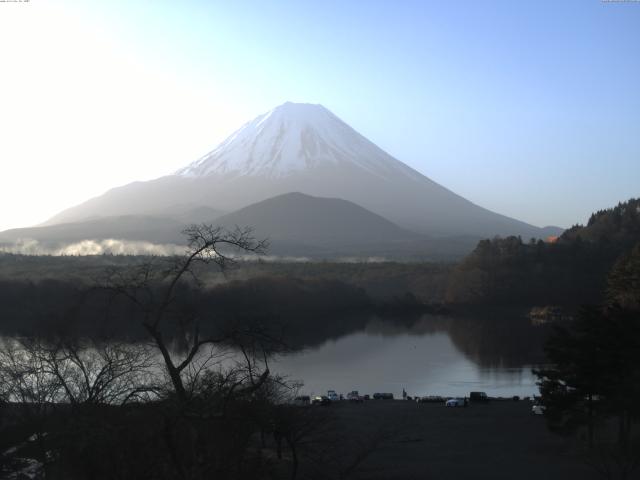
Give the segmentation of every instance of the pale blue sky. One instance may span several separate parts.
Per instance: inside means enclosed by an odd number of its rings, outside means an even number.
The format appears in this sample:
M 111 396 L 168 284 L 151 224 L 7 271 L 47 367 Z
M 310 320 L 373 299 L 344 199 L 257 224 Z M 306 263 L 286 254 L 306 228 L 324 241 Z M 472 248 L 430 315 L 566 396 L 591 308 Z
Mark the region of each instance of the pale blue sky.
M 38 193 L 23 201 L 25 206 L 2 214 L 0 228 L 32 224 L 113 186 L 169 173 L 205 153 L 243 123 L 285 101 L 321 103 L 386 151 L 438 182 L 484 207 L 539 225 L 585 222 L 590 212 L 640 194 L 640 2 L 567 1 L 347 1 L 323 2 L 293 1 L 94 1 L 32 0 L 27 4 L 0 4 L 0 58 L 8 69 L 0 81 L 0 136 L 0 158 L 5 169 L 0 197 L 4 203 L 36 187 Z M 57 185 L 54 201 L 42 202 L 54 181 Z M 35 181 L 33 171 L 43 172 Z

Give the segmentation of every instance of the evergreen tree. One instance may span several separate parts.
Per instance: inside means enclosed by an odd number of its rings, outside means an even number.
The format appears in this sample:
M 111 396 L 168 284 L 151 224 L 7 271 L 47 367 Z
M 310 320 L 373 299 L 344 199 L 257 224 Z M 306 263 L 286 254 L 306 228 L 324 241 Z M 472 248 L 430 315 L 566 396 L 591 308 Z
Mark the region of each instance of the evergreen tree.
M 607 305 L 595 307 L 584 307 L 572 325 L 556 329 L 549 339 L 545 349 L 550 366 L 534 372 L 538 378 L 548 423 L 552 430 L 564 433 L 571 433 L 585 427 L 588 433 L 589 447 L 593 447 L 596 440 L 603 444 L 611 441 L 604 432 L 601 439 L 596 438 L 597 426 L 615 421 L 617 425 L 616 458 L 624 460 L 626 474 L 640 465 L 640 451 L 634 445 L 633 427 L 640 419 L 640 328 L 640 295 L 638 279 L 640 275 L 640 246 L 636 246 L 630 254 L 623 257 L 618 261 L 608 277 Z
M 617 304 L 626 309 L 633 310 L 640 310 L 640 242 L 627 254 L 622 256 L 615 264 L 608 278 L 607 287 L 607 299 L 609 303 Z

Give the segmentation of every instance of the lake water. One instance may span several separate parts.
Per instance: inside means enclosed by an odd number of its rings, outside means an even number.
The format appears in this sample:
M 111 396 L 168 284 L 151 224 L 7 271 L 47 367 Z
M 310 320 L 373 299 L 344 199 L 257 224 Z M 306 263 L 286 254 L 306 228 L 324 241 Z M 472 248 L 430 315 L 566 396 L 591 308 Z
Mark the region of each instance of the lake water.
M 538 393 L 535 376 L 531 372 L 532 366 L 543 364 L 542 345 L 546 334 L 544 329 L 532 327 L 528 319 L 522 317 L 456 318 L 451 317 L 419 316 L 385 318 L 360 316 L 302 321 L 290 339 L 297 352 L 271 359 L 270 371 L 304 383 L 299 394 L 324 395 L 329 389 L 345 395 L 352 390 L 371 395 L 376 392 L 392 393 L 400 399 L 404 388 L 409 396 L 439 395 L 444 396 L 468 396 L 470 391 L 483 391 L 492 396 L 530 396 Z M 232 364 L 237 354 L 230 352 L 220 358 L 221 365 Z M 164 370 L 158 354 L 158 371 Z
M 492 323 L 490 328 L 481 327 L 478 321 L 458 321 L 450 319 L 424 317 L 408 326 L 373 319 L 364 329 L 278 359 L 271 366 L 272 370 L 304 383 L 300 393 L 312 395 L 325 394 L 330 388 L 344 394 L 356 389 L 361 393 L 390 392 L 400 399 L 404 388 L 409 396 L 417 395 L 468 396 L 470 391 L 483 391 L 492 396 L 530 396 L 538 393 L 535 376 L 531 372 L 531 364 L 539 358 L 540 344 L 538 332 L 526 323 Z

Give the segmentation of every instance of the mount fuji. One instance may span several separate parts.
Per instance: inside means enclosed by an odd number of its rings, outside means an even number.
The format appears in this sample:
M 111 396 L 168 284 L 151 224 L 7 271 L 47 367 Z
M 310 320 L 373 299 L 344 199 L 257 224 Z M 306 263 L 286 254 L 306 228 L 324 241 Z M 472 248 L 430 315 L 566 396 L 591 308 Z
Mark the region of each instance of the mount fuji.
M 287 102 L 245 124 L 208 154 L 170 175 L 146 182 L 136 182 L 110 190 L 104 194 L 57 214 L 43 225 L 76 223 L 98 218 L 139 215 L 164 216 L 166 212 L 189 211 L 206 208 L 227 214 L 273 197 L 295 192 L 315 197 L 339 199 L 352 202 L 393 223 L 404 230 L 434 237 L 478 238 L 499 235 L 517 235 L 542 238 L 559 230 L 553 227 L 541 228 L 495 213 L 476 205 L 435 182 L 386 153 L 321 105 L 294 103 Z
M 177 175 L 193 178 L 227 174 L 234 177 L 245 176 L 279 179 L 307 174 L 319 173 L 325 168 L 337 174 L 344 168 L 351 168 L 380 179 L 391 179 L 396 175 L 419 178 L 420 174 L 393 158 L 357 132 L 321 105 L 299 104 L 287 102 L 246 124 L 228 138 L 214 150 L 200 159 L 177 171 Z

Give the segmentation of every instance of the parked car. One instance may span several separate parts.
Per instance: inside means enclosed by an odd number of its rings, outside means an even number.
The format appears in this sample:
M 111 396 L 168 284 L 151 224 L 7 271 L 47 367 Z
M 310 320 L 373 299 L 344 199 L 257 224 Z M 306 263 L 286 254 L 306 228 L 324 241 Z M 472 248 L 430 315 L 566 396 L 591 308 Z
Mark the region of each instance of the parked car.
M 328 390 L 327 395 L 328 399 L 331 401 L 339 401 L 339 395 L 333 390 Z
M 537 415 L 543 415 L 545 411 L 546 407 L 543 405 L 542 405 L 537 404 L 532 406 L 532 414 Z
M 294 401 L 294 405 L 305 406 L 311 404 L 311 400 L 310 396 L 306 395 L 301 395 L 303 396 L 299 396 L 295 397 Z
M 450 398 L 445 402 L 445 406 L 448 407 L 464 407 L 465 405 L 465 399 L 463 398 Z
M 328 406 L 331 405 L 331 400 L 326 396 L 315 396 L 313 400 L 312 401 L 312 405 Z
M 373 399 L 376 400 L 393 400 L 394 398 L 393 394 L 391 393 L 374 393 L 373 395 Z
M 350 402 L 355 402 L 359 403 L 364 401 L 363 397 L 361 395 L 360 396 L 358 391 L 353 391 L 347 394 L 347 400 L 352 401 Z
M 489 398 L 485 392 L 470 392 L 469 397 L 469 402 L 485 403 L 489 402 Z

